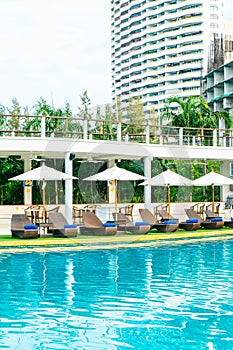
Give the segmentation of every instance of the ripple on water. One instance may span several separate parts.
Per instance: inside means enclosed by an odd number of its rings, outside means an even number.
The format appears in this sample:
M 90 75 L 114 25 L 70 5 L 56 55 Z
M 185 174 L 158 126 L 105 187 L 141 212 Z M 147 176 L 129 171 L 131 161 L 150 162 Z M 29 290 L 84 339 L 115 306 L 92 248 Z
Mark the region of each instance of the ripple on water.
M 125 349 L 198 350 L 227 350 L 233 348 L 233 273 L 232 269 L 233 253 L 233 243 L 229 241 L 195 245 L 112 250 L 84 251 L 61 253 L 38 253 L 6 254 L 0 257 L 1 296 L 0 309 L 0 348 L 29 350 L 54 349 L 79 349 L 121 350 Z

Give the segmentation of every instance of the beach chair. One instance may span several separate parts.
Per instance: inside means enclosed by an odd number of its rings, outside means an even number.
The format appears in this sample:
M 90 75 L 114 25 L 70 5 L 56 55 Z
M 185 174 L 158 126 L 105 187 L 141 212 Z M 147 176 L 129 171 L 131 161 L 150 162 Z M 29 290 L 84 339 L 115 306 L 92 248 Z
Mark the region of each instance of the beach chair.
M 111 222 L 103 223 L 97 216 L 94 212 L 83 212 L 83 226 L 79 226 L 79 230 L 81 235 L 85 235 L 104 236 L 111 236 L 116 235 L 117 231 L 117 226 L 115 223 Z
M 39 234 L 38 233 L 38 226 L 32 224 L 29 218 L 24 214 L 13 214 L 11 218 L 11 229 L 12 237 L 25 238 L 23 239 L 32 238 L 38 238 Z
M 58 213 L 60 208 L 60 206 L 57 206 L 53 207 L 49 209 L 45 209 L 45 221 L 47 224 L 48 220 L 48 214 L 51 213 Z
M 204 220 L 200 215 L 196 213 L 193 209 L 189 208 L 190 209 L 185 209 L 185 211 L 189 219 L 197 219 L 201 226 L 207 229 L 219 229 L 223 227 L 224 226 L 224 222 L 222 218 L 218 217 L 212 217 L 214 218 Z
M 179 228 L 184 230 L 187 231 L 194 231 L 200 228 L 201 226 L 201 222 L 197 219 L 199 218 L 189 218 L 184 221 L 179 222 Z
M 217 218 L 219 217 L 218 213 L 216 212 L 213 213 L 212 210 L 205 209 L 207 210 L 204 211 L 206 215 L 206 219 Z M 233 228 L 233 218 L 229 219 L 231 220 L 223 220 L 224 222 L 224 226 L 228 227 Z
M 205 211 L 211 210 L 209 211 L 211 212 L 217 216 L 219 216 L 220 208 L 220 203 L 216 202 L 212 203 L 211 203 L 207 205 L 206 204 L 206 209 Z M 213 211 L 214 208 L 214 213 Z
M 133 221 L 133 212 L 134 204 L 130 204 L 124 207 L 119 209 L 119 212 L 126 216 L 131 220 Z
M 158 213 L 161 217 L 161 221 L 168 220 L 176 220 L 177 222 L 180 221 L 167 212 L 167 210 L 163 209 L 160 210 L 158 210 Z
M 190 205 L 190 209 L 192 209 L 203 218 L 204 218 L 204 213 L 205 203 L 201 202 L 199 203 L 197 203 L 191 206 Z
M 118 228 L 118 231 L 122 231 L 127 232 L 127 231 L 133 234 L 147 234 L 150 230 L 150 224 L 147 222 L 134 222 L 130 220 L 127 216 L 121 213 L 112 213 L 114 220 L 117 224 Z
M 78 229 L 76 224 L 68 224 L 67 220 L 66 219 L 63 215 L 62 213 L 56 212 L 48 212 L 48 222 L 52 224 L 53 226 L 53 232 L 54 236 L 62 237 L 66 237 L 68 238 L 72 237 L 76 237 L 78 232 Z
M 163 222 L 159 222 L 155 217 L 150 210 L 146 209 L 139 209 L 140 217 L 141 215 L 142 220 L 148 222 L 150 225 L 151 229 L 155 228 L 160 232 L 166 233 L 167 232 L 174 232 L 178 230 L 179 226 L 179 225 L 176 220 L 164 220 Z

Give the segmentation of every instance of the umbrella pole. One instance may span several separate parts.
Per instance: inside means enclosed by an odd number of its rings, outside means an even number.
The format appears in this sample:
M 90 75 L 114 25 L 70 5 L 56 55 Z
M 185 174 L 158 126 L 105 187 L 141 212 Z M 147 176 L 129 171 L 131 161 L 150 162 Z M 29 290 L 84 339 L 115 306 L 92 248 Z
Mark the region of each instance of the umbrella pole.
M 43 189 L 42 192 L 42 203 L 44 207 L 45 205 L 45 189 Z
M 45 205 L 46 197 L 45 190 L 46 186 L 46 182 L 43 178 L 42 187 L 42 203 L 44 207 Z
M 212 213 L 214 213 L 214 184 L 212 184 Z
M 115 208 L 116 218 L 117 216 L 118 209 L 117 202 L 118 199 L 117 196 L 118 198 L 117 193 L 117 181 L 115 178 L 114 183 L 115 187 L 114 185 L 115 189 Z
M 168 185 L 168 199 L 167 197 L 168 201 L 168 216 L 170 219 L 170 185 Z

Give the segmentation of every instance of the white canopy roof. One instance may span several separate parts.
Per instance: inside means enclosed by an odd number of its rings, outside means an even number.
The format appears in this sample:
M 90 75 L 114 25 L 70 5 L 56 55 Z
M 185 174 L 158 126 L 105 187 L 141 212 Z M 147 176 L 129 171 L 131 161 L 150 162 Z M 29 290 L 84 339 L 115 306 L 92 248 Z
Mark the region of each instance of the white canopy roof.
M 127 181 L 132 180 L 142 180 L 146 179 L 146 177 L 127 170 L 120 168 L 115 165 L 114 166 L 105 170 L 101 172 L 88 177 L 83 179 L 83 180 L 90 181 L 104 181 L 119 180 L 123 180 Z
M 20 181 L 29 180 L 62 180 L 77 179 L 77 177 L 75 177 L 66 173 L 62 172 L 59 171 L 53 168 L 49 167 L 44 164 L 43 164 L 39 167 L 34 169 L 16 176 L 9 179 L 10 180 L 22 180 Z

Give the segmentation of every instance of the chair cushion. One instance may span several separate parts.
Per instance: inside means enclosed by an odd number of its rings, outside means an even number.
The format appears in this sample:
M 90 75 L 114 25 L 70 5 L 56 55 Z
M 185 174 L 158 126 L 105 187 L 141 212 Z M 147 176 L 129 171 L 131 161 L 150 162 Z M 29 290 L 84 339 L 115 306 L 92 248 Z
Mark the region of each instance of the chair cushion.
M 24 225 L 24 228 L 25 230 L 38 229 L 38 226 L 36 225 L 30 224 L 26 224 L 28 225 Z
M 218 217 L 214 218 L 211 218 L 211 222 L 219 222 L 223 221 L 222 217 Z
M 163 223 L 166 224 L 175 224 L 178 222 L 175 220 L 164 220 Z
M 77 225 L 75 224 L 64 224 L 64 228 L 77 228 Z
M 149 223 L 145 221 L 141 222 L 135 222 L 135 226 L 145 226 L 149 225 Z
M 115 227 L 118 225 L 116 223 L 112 222 L 107 222 L 102 225 L 105 227 Z
M 196 218 L 192 219 L 188 219 L 187 218 L 186 223 L 198 223 L 198 219 Z

